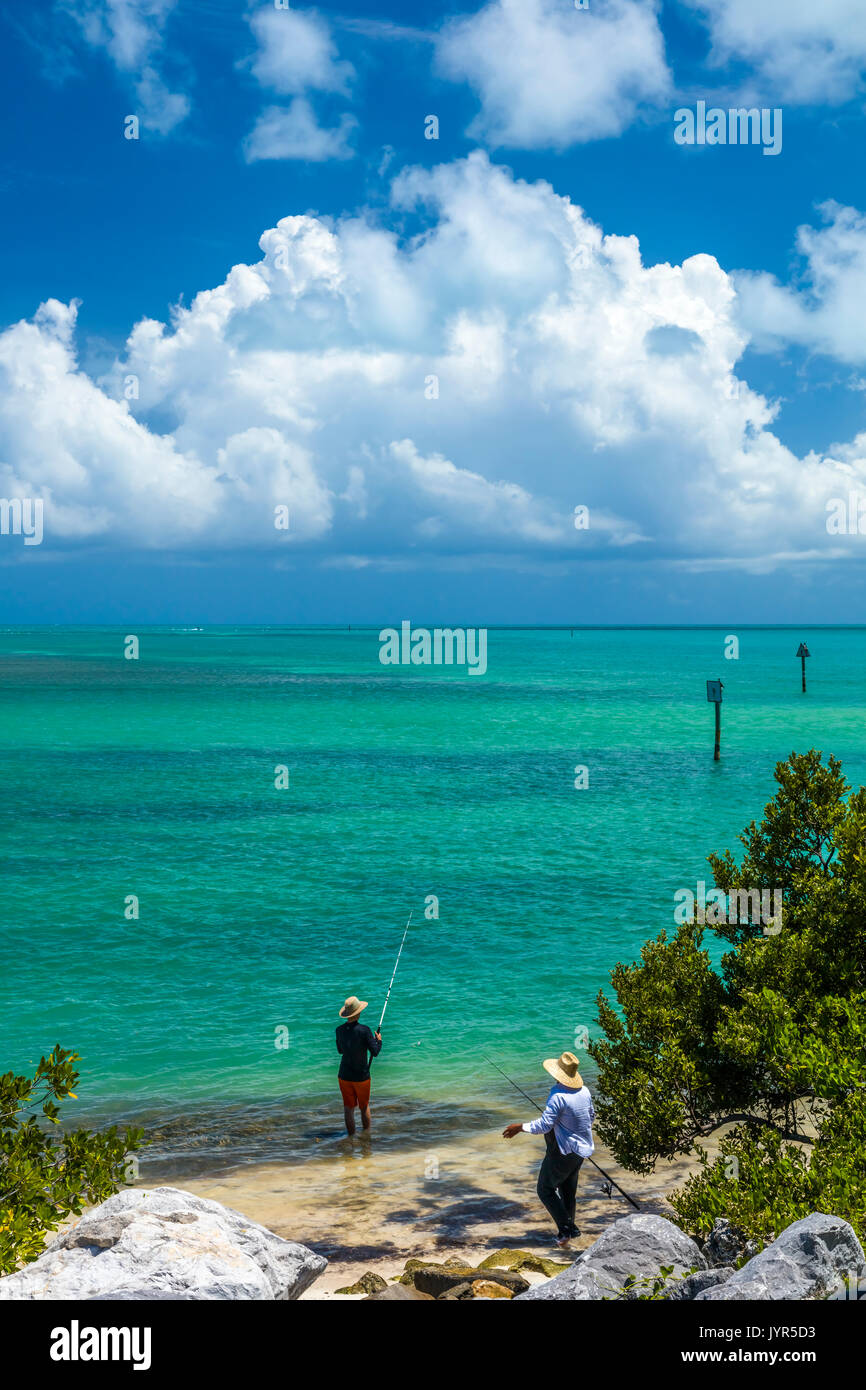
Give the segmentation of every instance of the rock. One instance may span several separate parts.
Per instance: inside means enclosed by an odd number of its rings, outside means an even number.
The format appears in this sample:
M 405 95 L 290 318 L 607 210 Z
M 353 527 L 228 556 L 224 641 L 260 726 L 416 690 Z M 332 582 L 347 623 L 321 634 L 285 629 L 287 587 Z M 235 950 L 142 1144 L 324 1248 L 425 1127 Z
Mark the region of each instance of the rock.
M 478 1298 L 483 1299 L 495 1298 L 500 1299 L 513 1299 L 514 1291 L 502 1283 L 488 1279 L 475 1279 L 465 1281 L 454 1285 L 445 1292 L 439 1295 L 437 1301 L 464 1301 Z
M 489 1280 L 473 1280 L 470 1286 L 473 1298 L 496 1299 L 510 1299 L 514 1298 L 514 1292 L 506 1286 L 488 1279 Z
M 706 1268 L 706 1261 L 695 1243 L 673 1223 L 657 1215 L 634 1214 L 617 1220 L 562 1274 L 519 1295 L 519 1299 L 573 1301 L 609 1299 L 615 1297 L 630 1276 L 654 1278 L 664 1266 L 672 1266 L 674 1276 Z
M 398 1282 L 367 1296 L 363 1301 L 433 1301 L 432 1296 L 421 1292 L 412 1287 Z
M 703 1253 L 709 1267 L 721 1267 L 734 1266 L 758 1254 L 761 1247 L 757 1241 L 749 1239 L 745 1233 L 725 1218 L 717 1218 L 709 1235 L 703 1245 Z
M 430 1294 L 435 1298 L 447 1293 L 451 1289 L 464 1282 L 470 1283 L 478 1279 L 478 1271 L 468 1265 L 460 1268 L 448 1268 L 443 1265 L 417 1269 L 414 1274 L 414 1287 L 418 1290 Z M 485 1272 L 487 1279 L 505 1286 L 515 1293 L 519 1293 L 529 1288 L 529 1283 L 518 1272 L 490 1270 Z
M 0 1280 L 0 1299 L 96 1300 L 121 1299 L 294 1300 L 326 1269 L 327 1261 L 301 1244 L 289 1242 L 223 1205 L 171 1187 L 124 1189 L 84 1214 L 71 1229 L 56 1237 L 37 1260 Z
M 526 1269 L 552 1277 L 570 1268 L 570 1264 L 559 1262 L 531 1253 L 518 1250 L 504 1249 L 489 1256 L 476 1267 L 480 1270 L 502 1268 L 515 1270 Z
M 694 1272 L 681 1280 L 671 1281 L 663 1295 L 663 1299 L 678 1301 L 694 1300 L 698 1294 L 709 1288 L 714 1287 L 726 1281 L 734 1272 L 733 1266 L 722 1266 L 722 1267 Z
M 473 1297 L 472 1290 L 472 1281 L 466 1280 L 452 1286 L 446 1291 L 437 1296 L 437 1301 L 462 1301 L 471 1299 Z
M 414 1287 L 414 1276 L 416 1271 L 420 1269 L 453 1269 L 459 1271 L 465 1271 L 468 1267 L 465 1262 L 452 1257 L 442 1262 L 430 1261 L 413 1257 L 406 1260 L 403 1273 L 399 1278 L 400 1283 Z
M 386 1282 L 379 1274 L 372 1271 L 367 1271 L 352 1285 L 337 1289 L 333 1292 L 340 1295 L 370 1294 L 389 1287 Z
M 821 1213 L 815 1213 L 788 1226 L 774 1242 L 750 1260 L 721 1285 L 698 1294 L 697 1301 L 770 1300 L 781 1301 L 818 1300 L 838 1295 L 846 1276 L 859 1281 L 866 1273 L 866 1259 L 853 1228 L 841 1218 Z

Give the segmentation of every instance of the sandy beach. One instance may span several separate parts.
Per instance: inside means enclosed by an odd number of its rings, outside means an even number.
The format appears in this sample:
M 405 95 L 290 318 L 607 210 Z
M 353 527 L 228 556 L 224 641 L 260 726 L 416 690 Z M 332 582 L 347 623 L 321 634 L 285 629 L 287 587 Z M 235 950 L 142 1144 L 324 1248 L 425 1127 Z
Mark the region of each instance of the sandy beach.
M 449 1139 L 445 1144 L 411 1147 L 398 1151 L 377 1148 L 376 1135 L 330 1140 L 321 1153 L 301 1164 L 251 1164 L 213 1176 L 201 1175 L 161 1179 L 232 1207 L 284 1237 L 304 1243 L 329 1258 L 328 1269 L 302 1297 L 308 1300 L 329 1299 L 369 1269 L 389 1280 L 402 1273 L 407 1258 L 458 1259 L 476 1264 L 499 1249 L 518 1248 L 566 1263 L 595 1240 L 609 1223 L 634 1211 L 624 1197 L 605 1195 L 602 1178 L 588 1162 L 582 1168 L 577 1217 L 581 1233 L 566 1252 L 555 1247 L 551 1224 L 535 1193 L 536 1176 L 543 1154 L 543 1141 L 527 1135 L 505 1142 L 496 1131 Z M 641 1211 L 672 1215 L 664 1196 L 696 1167 L 694 1159 L 659 1165 L 655 1174 L 644 1178 L 622 1173 L 602 1145 L 593 1156 L 639 1202 Z M 531 1282 L 544 1276 L 527 1275 Z

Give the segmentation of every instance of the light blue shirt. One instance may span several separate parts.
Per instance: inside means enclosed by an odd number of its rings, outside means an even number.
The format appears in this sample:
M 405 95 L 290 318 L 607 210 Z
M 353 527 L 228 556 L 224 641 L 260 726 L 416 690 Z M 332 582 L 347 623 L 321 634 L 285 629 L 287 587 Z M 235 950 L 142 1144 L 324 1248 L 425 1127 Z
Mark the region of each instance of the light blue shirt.
M 523 1124 L 522 1128 L 525 1132 L 535 1134 L 546 1133 L 553 1129 L 556 1142 L 561 1153 L 578 1155 L 585 1158 L 595 1152 L 591 1126 L 594 1119 L 594 1111 L 590 1092 L 586 1084 L 578 1091 L 556 1083 L 550 1090 L 544 1111 L 536 1120 Z

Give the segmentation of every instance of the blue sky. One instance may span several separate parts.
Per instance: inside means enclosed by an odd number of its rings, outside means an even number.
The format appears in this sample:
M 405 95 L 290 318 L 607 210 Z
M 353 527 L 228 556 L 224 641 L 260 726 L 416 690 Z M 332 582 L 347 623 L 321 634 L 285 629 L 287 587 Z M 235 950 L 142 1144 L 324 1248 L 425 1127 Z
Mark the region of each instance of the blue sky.
M 0 496 L 43 501 L 42 544 L 0 533 L 5 621 L 235 621 L 698 622 L 860 622 L 866 535 L 827 532 L 831 499 L 866 498 L 866 202 L 862 154 L 866 34 L 856 0 L 684 0 L 658 5 L 641 0 L 497 0 L 473 9 L 437 5 L 244 6 L 216 0 L 69 0 L 41 7 L 12 3 L 3 14 L 2 149 L 5 263 L 0 333 Z M 783 144 L 775 157 L 754 145 L 681 146 L 674 142 L 674 111 L 706 106 L 781 109 Z M 574 529 L 574 506 L 589 506 L 589 529 Z M 137 117 L 139 139 L 123 138 L 127 117 Z M 273 512 L 285 504 L 289 528 L 276 529 Z M 438 119 L 438 139 L 424 138 L 428 116 Z

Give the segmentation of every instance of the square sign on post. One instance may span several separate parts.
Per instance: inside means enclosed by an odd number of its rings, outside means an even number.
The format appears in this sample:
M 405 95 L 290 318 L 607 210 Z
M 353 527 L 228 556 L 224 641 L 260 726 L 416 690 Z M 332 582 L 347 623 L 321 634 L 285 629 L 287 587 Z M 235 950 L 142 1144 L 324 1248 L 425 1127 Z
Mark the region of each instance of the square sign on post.
M 715 680 L 707 680 L 706 684 L 707 692 L 707 701 L 714 703 L 715 711 L 715 728 L 714 761 L 720 761 L 720 707 L 722 699 L 723 682 L 719 679 Z

